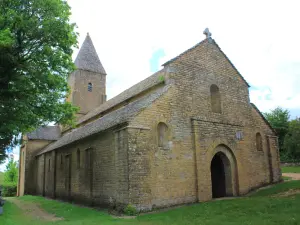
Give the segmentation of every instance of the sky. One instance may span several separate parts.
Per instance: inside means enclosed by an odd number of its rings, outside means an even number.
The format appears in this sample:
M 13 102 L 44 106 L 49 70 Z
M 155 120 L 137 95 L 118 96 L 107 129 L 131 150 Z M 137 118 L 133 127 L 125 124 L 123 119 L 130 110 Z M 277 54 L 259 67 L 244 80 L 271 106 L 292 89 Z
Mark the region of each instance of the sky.
M 291 119 L 300 116 L 300 32 L 299 24 L 300 18 L 299 10 L 300 6 L 300 0 L 289 0 L 285 1 L 279 0 L 255 0 L 249 1 L 217 0 L 187 0 L 181 1 L 172 0 L 67 0 L 71 7 L 71 22 L 76 22 L 79 35 L 79 47 L 82 43 L 88 31 L 107 74 L 107 94 L 109 99 L 161 69 L 161 65 L 204 39 L 203 30 L 208 27 L 212 33 L 212 37 L 251 86 L 250 91 L 250 100 L 263 112 L 268 112 L 278 106 L 288 109 L 291 113 Z M 75 59 L 79 49 L 74 49 L 73 59 Z M 14 150 L 15 159 L 18 159 L 18 151 Z M 3 171 L 4 164 L 0 168 Z
M 130 0 L 125 1 L 117 0 L 68 0 L 72 10 L 71 21 L 77 23 L 79 36 L 79 45 L 81 45 L 88 31 L 107 74 L 107 96 L 111 98 L 160 69 L 163 63 L 176 56 L 204 39 L 203 31 L 207 26 L 210 30 L 213 38 L 218 44 L 251 86 L 250 91 L 250 99 L 263 112 L 267 112 L 278 106 L 289 109 L 293 118 L 300 115 L 300 31 L 299 26 L 300 16 L 299 11 L 300 1 L 254 0 L 250 1 L 214 0 L 206 1 L 198 0 L 194 1 L 190 0 L 181 1 L 157 0 L 146 1 Z M 76 57 L 78 50 L 75 50 L 73 56 Z

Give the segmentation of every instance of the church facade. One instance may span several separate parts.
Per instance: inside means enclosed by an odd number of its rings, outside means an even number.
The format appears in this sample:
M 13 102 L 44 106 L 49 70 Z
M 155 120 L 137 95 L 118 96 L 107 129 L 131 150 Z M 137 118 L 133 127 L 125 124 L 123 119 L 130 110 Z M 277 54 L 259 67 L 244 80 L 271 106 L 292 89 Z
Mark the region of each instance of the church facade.
M 131 204 L 140 211 L 144 211 L 181 204 L 206 201 L 220 197 L 243 195 L 254 189 L 267 184 L 279 182 L 281 178 L 277 138 L 275 132 L 256 107 L 250 103 L 248 84 L 207 31 L 204 40 L 163 65 L 163 69 L 128 89 L 110 100 L 106 101 L 106 73 L 99 59 L 89 36 L 85 40 L 75 61 L 77 70 L 70 75 L 69 82 L 72 91 L 68 100 L 80 107 L 76 128 L 44 127 L 24 136 L 25 142 L 20 151 L 20 178 L 18 195 L 29 194 L 38 195 L 78 202 L 90 205 L 121 207 Z

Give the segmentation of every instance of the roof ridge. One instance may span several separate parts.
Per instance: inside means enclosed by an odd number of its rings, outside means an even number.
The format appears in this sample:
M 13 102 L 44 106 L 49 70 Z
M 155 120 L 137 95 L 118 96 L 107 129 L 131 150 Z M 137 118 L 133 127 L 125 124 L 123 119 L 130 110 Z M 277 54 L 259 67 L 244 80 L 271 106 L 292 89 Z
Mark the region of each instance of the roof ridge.
M 72 143 L 79 140 L 106 130 L 119 124 L 122 124 L 129 121 L 141 111 L 145 109 L 161 96 L 168 91 L 172 84 L 169 84 L 159 89 L 155 92 L 153 92 L 134 101 L 125 106 L 111 112 L 96 120 L 81 127 L 79 127 L 64 135 L 61 138 L 47 146 L 36 154 L 39 155 L 53 150 Z
M 48 126 L 41 126 L 34 130 L 34 131 L 27 133 L 27 135 L 28 139 L 33 140 L 57 140 L 60 138 L 61 134 L 61 132 L 59 126 L 55 125 L 53 125 Z
M 161 65 L 164 66 L 165 66 L 170 63 L 176 60 L 182 56 L 183 55 L 187 53 L 197 47 L 203 43 L 207 40 L 209 39 L 205 39 L 201 41 L 192 47 L 186 50 L 175 57 L 169 60 L 163 64 Z
M 197 44 L 183 52 L 177 56 L 166 62 L 161 66 L 165 66 L 172 62 L 173 62 L 178 59 L 183 55 L 189 52 L 197 47 L 207 41 L 207 42 L 215 44 L 216 46 L 225 57 L 227 60 L 236 71 L 241 78 L 246 84 L 249 88 L 250 87 L 249 83 L 248 83 L 237 69 L 231 61 L 216 42 L 214 39 L 210 38 L 206 38 Z
M 90 111 L 85 115 L 80 118 L 76 124 L 80 124 L 86 121 L 115 106 L 127 100 L 132 97 L 137 95 L 150 88 L 160 83 L 163 83 L 164 81 L 163 79 L 159 79 L 159 75 L 164 71 L 164 68 L 147 77 L 143 80 L 135 84 L 122 92 L 116 96 L 112 98 L 100 105 L 96 108 Z
M 106 75 L 106 73 L 99 58 L 97 53 L 90 36 L 89 33 L 88 33 L 82 45 L 74 62 L 78 70 L 79 69 L 85 70 L 89 71 L 99 73 Z
M 253 108 L 258 112 L 261 117 L 271 129 L 276 135 L 277 133 L 275 129 L 274 129 L 270 123 L 264 116 L 254 103 L 250 103 Z
M 214 43 L 225 57 L 231 65 L 236 71 L 241 78 L 246 84 L 249 88 L 250 87 L 249 83 L 248 83 L 238 70 L 227 56 L 216 42 L 214 39 L 212 39 Z

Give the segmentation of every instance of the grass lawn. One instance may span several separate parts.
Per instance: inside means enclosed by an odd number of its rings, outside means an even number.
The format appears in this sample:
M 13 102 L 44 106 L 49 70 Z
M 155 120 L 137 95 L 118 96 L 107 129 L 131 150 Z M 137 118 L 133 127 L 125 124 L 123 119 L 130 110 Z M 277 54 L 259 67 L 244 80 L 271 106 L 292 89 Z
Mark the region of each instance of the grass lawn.
M 283 180 L 286 181 L 292 180 L 292 178 L 290 177 L 282 176 Z
M 300 166 L 292 166 L 288 167 L 281 167 L 282 171 L 282 173 L 300 173 Z
M 3 184 L 4 180 L 4 173 L 2 172 L 0 172 L 0 185 Z
M 292 189 L 300 189 L 300 181 L 288 181 L 290 182 L 281 183 L 270 188 L 261 190 L 248 197 L 201 203 L 181 207 L 162 212 L 150 214 L 141 215 L 134 219 L 120 219 L 114 218 L 105 212 L 81 207 L 66 203 L 34 196 L 26 196 L 19 198 L 23 203 L 34 202 L 48 212 L 55 214 L 58 218 L 63 216 L 64 220 L 52 222 L 46 222 L 35 219 L 23 212 L 13 204 L 9 202 L 4 206 L 5 214 L 0 219 L 0 224 L 11 225 L 34 225 L 47 224 L 78 225 L 92 225 L 96 224 L 107 225 L 117 224 L 144 225 L 163 225 L 167 224 L 178 225 L 199 225 L 203 224 L 208 225 L 236 225 L 263 225 L 267 224 L 292 225 L 300 224 L 300 194 L 284 197 L 276 197 L 273 195 Z

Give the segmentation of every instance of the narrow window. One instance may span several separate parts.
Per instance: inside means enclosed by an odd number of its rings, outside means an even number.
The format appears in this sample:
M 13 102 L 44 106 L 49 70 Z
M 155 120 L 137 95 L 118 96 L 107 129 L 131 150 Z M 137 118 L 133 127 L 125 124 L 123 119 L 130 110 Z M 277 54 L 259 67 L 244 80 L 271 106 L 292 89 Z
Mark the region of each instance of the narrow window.
M 48 162 L 48 172 L 50 172 L 51 163 L 51 159 L 49 159 Z
M 158 125 L 157 129 L 158 137 L 158 145 L 159 147 L 168 148 L 168 128 L 166 124 L 161 122 Z
M 90 157 L 89 150 L 90 149 L 86 149 L 85 152 L 85 160 L 84 165 L 85 163 L 85 168 L 86 170 L 89 166 L 89 162 L 90 160 L 89 155 Z
M 92 83 L 88 83 L 88 91 L 91 92 L 92 92 L 93 87 Z
M 77 168 L 80 169 L 80 151 L 81 150 L 77 149 Z
M 258 132 L 256 135 L 256 145 L 257 151 L 263 151 L 262 137 L 260 133 Z
M 85 171 L 87 175 L 90 174 L 92 166 L 93 166 L 92 163 L 93 162 L 92 159 L 93 161 L 92 156 L 92 149 L 90 148 L 88 149 L 86 149 L 85 152 L 85 163 L 84 161 L 85 166 L 83 167 L 85 167 Z
M 217 85 L 213 84 L 213 86 L 212 84 L 210 88 L 211 100 L 211 104 L 212 112 L 219 113 L 221 113 L 221 97 L 219 89 Z
M 60 167 L 62 170 L 63 166 L 63 154 L 61 154 L 60 163 Z

